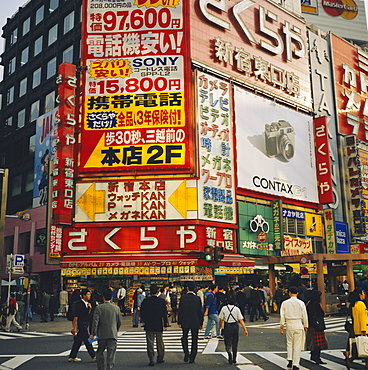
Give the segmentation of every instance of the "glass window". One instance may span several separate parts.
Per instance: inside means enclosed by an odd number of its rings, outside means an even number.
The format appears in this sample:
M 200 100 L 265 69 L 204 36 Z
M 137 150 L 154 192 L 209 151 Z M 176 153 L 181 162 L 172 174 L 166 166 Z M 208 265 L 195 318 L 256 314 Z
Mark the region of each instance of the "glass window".
M 33 72 L 32 88 L 34 88 L 40 85 L 41 79 L 41 67 L 37 69 Z
M 9 117 L 5 120 L 5 126 L 10 126 L 11 128 L 12 124 L 12 117 L 13 116 Z
M 20 128 L 25 126 L 25 109 L 23 109 L 19 111 L 18 114 L 17 127 Z
M 35 152 L 36 146 L 36 135 L 33 135 L 29 137 L 29 152 L 30 154 Z
M 14 177 L 12 183 L 12 188 L 11 195 L 14 196 L 21 194 L 21 184 L 22 176 L 20 175 L 18 175 Z
M 29 56 L 29 47 L 26 47 L 21 53 L 21 60 L 20 62 L 21 66 L 22 66 L 28 62 Z
M 20 83 L 19 90 L 19 97 L 20 97 L 26 94 L 27 90 L 27 77 L 23 79 L 22 79 Z
M 59 0 L 50 0 L 49 12 L 51 13 L 55 10 L 56 10 L 59 4 Z
M 14 239 L 14 235 L 9 236 L 4 238 L 5 246 L 5 250 L 4 248 L 5 255 L 13 253 Z
M 57 39 L 57 33 L 58 25 L 56 24 L 51 28 L 50 29 L 48 35 L 48 45 L 50 45 L 56 41 Z
M 22 254 L 26 254 L 30 252 L 30 232 L 26 232 L 24 233 L 20 233 L 19 236 L 18 253 Z
M 10 41 L 9 39 L 10 46 L 16 43 L 17 41 L 17 39 L 18 29 L 14 29 L 16 30 L 13 30 L 10 36 Z
M 16 64 L 16 57 L 12 58 L 9 62 L 8 67 L 8 73 L 9 75 L 15 72 Z
M 71 46 L 69 47 L 63 51 L 62 60 L 63 62 L 72 63 L 73 63 L 73 46 Z
M 13 86 L 9 88 L 7 92 L 7 104 L 9 104 L 13 103 L 14 99 L 14 86 Z
M 64 19 L 64 34 L 65 34 L 71 30 L 73 28 L 74 24 L 74 11 L 73 11 L 67 15 Z
M 55 107 L 55 91 L 53 91 L 46 95 L 45 100 L 45 113 L 46 113 L 51 110 Z
M 22 34 L 23 36 L 29 32 L 30 28 L 30 18 L 27 18 L 23 23 Z
M 35 40 L 34 45 L 34 56 L 38 55 L 42 50 L 43 36 L 41 36 Z
M 39 117 L 39 101 L 35 101 L 31 106 L 30 117 L 30 122 L 34 121 L 35 120 Z
M 44 17 L 44 7 L 43 5 L 36 11 L 35 24 L 36 25 L 42 21 Z
M 56 74 L 56 57 L 55 57 L 48 61 L 47 66 L 47 79 L 48 79 Z
M 25 191 L 32 191 L 34 187 L 34 175 L 33 171 L 30 171 L 26 173 Z

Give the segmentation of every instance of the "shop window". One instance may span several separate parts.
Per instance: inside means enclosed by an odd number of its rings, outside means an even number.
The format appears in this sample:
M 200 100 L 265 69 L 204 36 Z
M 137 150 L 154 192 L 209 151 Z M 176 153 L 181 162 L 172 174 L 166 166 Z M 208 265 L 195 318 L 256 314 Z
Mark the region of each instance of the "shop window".
M 57 36 L 58 26 L 56 23 L 52 28 L 51 27 L 48 33 L 48 46 L 49 46 L 57 40 Z
M 44 7 L 43 5 L 36 11 L 35 24 L 36 25 L 42 21 L 44 17 Z
M 19 97 L 21 97 L 26 94 L 27 90 L 27 76 L 26 78 L 22 79 L 19 86 Z
M 48 79 L 56 74 L 56 57 L 55 57 L 48 61 L 47 66 L 47 74 L 46 78 Z
M 21 190 L 22 174 L 18 175 L 13 178 L 12 185 L 11 195 L 14 196 L 20 195 L 21 194 Z
M 26 48 L 22 50 L 21 55 L 21 59 L 20 63 L 22 67 L 24 65 L 28 62 L 29 56 L 29 47 L 26 47 Z
M 20 128 L 25 126 L 25 109 L 23 109 L 19 111 L 18 114 L 17 127 Z
M 21 254 L 26 254 L 30 252 L 30 232 L 27 232 L 19 234 L 19 238 L 18 253 Z
M 74 11 L 73 11 L 67 15 L 64 19 L 64 34 L 65 34 L 71 30 L 74 26 Z
M 43 36 L 41 36 L 35 40 L 34 45 L 34 56 L 38 55 L 42 50 Z
M 305 220 L 303 219 L 296 219 L 297 234 L 299 235 L 303 235 L 307 234 L 305 232 Z

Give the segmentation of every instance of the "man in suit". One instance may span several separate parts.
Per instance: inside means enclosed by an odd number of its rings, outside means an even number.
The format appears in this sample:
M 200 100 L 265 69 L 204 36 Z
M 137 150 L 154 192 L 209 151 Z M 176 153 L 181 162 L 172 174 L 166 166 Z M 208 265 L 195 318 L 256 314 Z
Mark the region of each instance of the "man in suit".
M 118 334 L 122 319 L 121 318 L 120 309 L 111 303 L 112 293 L 110 289 L 106 289 L 103 293 L 103 299 L 104 303 L 96 307 L 93 318 L 90 338 L 93 340 L 97 334 L 98 338 L 98 348 L 96 353 L 97 365 L 98 370 L 109 370 L 113 369 L 115 362 L 117 344 Z M 107 348 L 106 367 L 105 366 L 105 359 L 104 352 Z
M 157 354 L 157 363 L 163 363 L 165 351 L 163 339 L 163 330 L 167 330 L 168 324 L 168 317 L 165 300 L 158 298 L 159 289 L 156 284 L 151 284 L 150 291 L 151 297 L 147 298 L 142 302 L 141 309 L 141 318 L 145 325 L 147 348 L 147 353 L 149 358 L 149 362 L 148 366 L 154 366 L 154 340 L 156 336 Z
M 266 321 L 269 319 L 265 314 L 263 308 L 265 300 L 264 296 L 264 292 L 259 290 L 259 285 L 255 285 L 253 290 L 252 288 L 251 293 L 251 305 L 250 322 L 254 322 L 254 319 L 258 314 L 263 317 L 264 321 Z
M 202 329 L 203 325 L 203 316 L 202 305 L 200 297 L 194 293 L 195 287 L 194 281 L 187 284 L 188 293 L 182 296 L 179 304 L 178 319 L 178 326 L 182 328 L 183 334 L 181 340 L 184 353 L 184 362 L 194 363 L 198 348 L 198 335 L 199 329 Z M 191 346 L 191 352 L 189 353 L 188 343 L 188 339 L 189 329 L 191 332 L 192 343 Z
M 81 293 L 82 299 L 75 302 L 74 307 L 74 316 L 72 324 L 72 328 L 71 332 L 74 336 L 74 341 L 69 357 L 69 362 L 80 362 L 82 359 L 76 357 L 82 342 L 84 343 L 93 361 L 96 361 L 95 352 L 91 344 L 88 340 L 89 336 L 89 324 L 91 320 L 91 316 L 92 306 L 90 302 L 91 294 L 90 290 L 86 289 L 82 289 Z
M 41 313 L 41 322 L 47 322 L 49 306 L 50 302 L 50 295 L 45 291 L 44 291 L 42 296 L 40 305 Z

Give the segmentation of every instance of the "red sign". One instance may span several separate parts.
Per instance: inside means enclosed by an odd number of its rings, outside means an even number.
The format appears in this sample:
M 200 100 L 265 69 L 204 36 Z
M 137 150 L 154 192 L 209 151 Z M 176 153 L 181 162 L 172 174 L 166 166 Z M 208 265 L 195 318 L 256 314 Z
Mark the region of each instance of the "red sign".
M 52 187 L 52 199 L 51 199 L 53 215 L 53 222 L 56 224 L 72 224 L 73 219 L 74 197 L 75 157 L 74 152 L 76 140 L 74 135 L 75 133 L 75 126 L 77 121 L 76 114 L 76 103 L 77 99 L 76 94 L 77 83 L 76 70 L 76 66 L 68 63 L 62 63 L 59 67 L 57 81 L 58 85 L 58 96 L 57 100 L 59 107 L 55 122 L 57 126 L 57 151 L 54 157 L 54 163 Z
M 314 127 L 316 162 L 319 199 L 321 204 L 329 203 L 333 203 L 334 199 L 333 193 L 331 168 L 329 147 L 328 134 L 327 117 L 320 117 L 315 119 L 314 120 Z
M 69 254 L 89 253 L 94 252 L 113 253 L 170 251 L 183 252 L 202 252 L 205 245 L 224 247 L 224 252 L 236 252 L 236 243 L 235 230 L 218 227 L 214 227 L 199 225 L 182 225 L 180 226 L 154 226 L 136 227 L 138 226 L 108 228 L 104 227 L 64 229 L 64 236 L 63 251 Z
M 263 232 L 260 232 L 257 237 L 257 240 L 260 242 L 265 242 L 267 238 L 267 233 Z
M 62 257 L 61 253 L 62 249 L 62 235 L 63 231 L 62 227 L 54 225 L 50 225 L 49 246 L 49 258 L 60 258 Z

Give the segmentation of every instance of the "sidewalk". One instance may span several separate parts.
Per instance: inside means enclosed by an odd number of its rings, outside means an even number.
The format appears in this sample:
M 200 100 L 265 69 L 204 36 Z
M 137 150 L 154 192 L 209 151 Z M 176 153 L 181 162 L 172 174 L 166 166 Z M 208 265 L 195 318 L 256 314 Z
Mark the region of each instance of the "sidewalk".
M 45 323 L 41 323 L 40 315 L 33 315 L 33 321 L 29 321 L 29 329 L 27 330 L 23 329 L 22 332 L 26 332 L 28 331 L 33 332 L 56 333 L 69 333 L 72 327 L 72 322 L 68 321 L 66 317 L 56 316 L 54 321 L 50 321 L 50 317 L 48 317 L 49 322 Z M 132 326 L 132 315 L 128 315 L 126 316 L 122 316 L 122 324 L 119 331 L 135 331 L 140 332 L 144 330 L 142 327 L 134 328 Z M 279 315 L 274 313 L 269 315 L 270 319 L 266 323 L 275 323 L 279 321 Z M 176 323 L 171 323 L 171 319 L 170 321 L 171 328 L 170 326 L 167 330 L 180 330 Z M 248 325 L 249 323 L 249 316 L 246 315 L 246 319 L 245 324 Z M 251 324 L 259 323 L 263 323 L 263 320 L 261 320 Z M 24 329 L 25 325 L 23 322 L 22 326 Z

